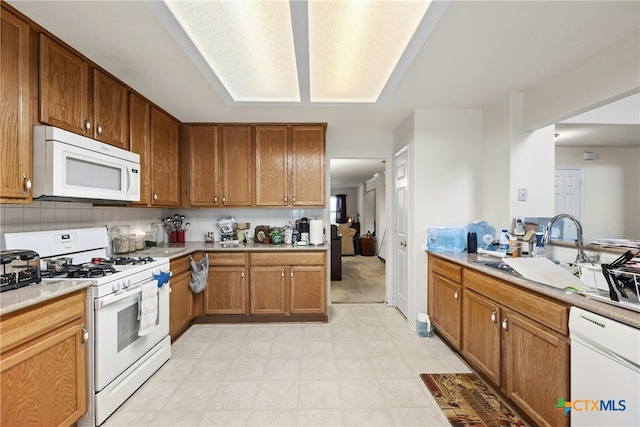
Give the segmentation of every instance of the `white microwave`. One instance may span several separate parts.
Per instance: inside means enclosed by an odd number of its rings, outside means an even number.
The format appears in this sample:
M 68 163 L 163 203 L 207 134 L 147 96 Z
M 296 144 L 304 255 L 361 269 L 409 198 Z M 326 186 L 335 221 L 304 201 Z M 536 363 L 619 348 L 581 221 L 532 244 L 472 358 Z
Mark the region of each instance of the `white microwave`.
M 34 163 L 33 184 L 33 198 L 40 200 L 96 202 L 111 204 L 124 204 L 140 200 L 140 159 L 138 154 L 51 126 L 34 126 L 33 139 L 33 159 Z

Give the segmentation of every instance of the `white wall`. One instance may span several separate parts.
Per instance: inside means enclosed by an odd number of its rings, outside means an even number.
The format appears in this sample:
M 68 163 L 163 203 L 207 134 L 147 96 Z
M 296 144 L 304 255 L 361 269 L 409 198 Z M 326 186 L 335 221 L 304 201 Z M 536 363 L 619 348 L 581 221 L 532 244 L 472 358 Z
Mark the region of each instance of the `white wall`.
M 582 168 L 584 172 L 584 217 L 582 223 L 585 237 L 590 239 L 607 238 L 627 238 L 640 239 L 640 170 L 640 147 L 617 147 L 613 148 L 597 147 L 555 147 L 557 167 L 573 167 Z M 583 151 L 589 151 L 597 154 L 597 160 L 583 160 Z
M 481 189 L 476 177 L 480 176 L 481 164 L 478 160 L 482 155 L 482 110 L 418 110 L 413 113 L 414 131 L 414 139 L 409 145 L 409 216 L 408 255 L 409 269 L 408 274 L 410 303 L 408 311 L 408 320 L 413 326 L 416 313 L 427 311 L 427 259 L 424 249 L 426 227 L 434 225 L 456 225 L 465 226 L 475 218 L 476 194 Z
M 384 174 L 380 174 L 375 178 L 376 188 L 376 228 L 378 251 L 378 256 L 386 260 L 387 256 L 388 240 L 390 236 L 387 235 L 386 195 L 386 183 Z

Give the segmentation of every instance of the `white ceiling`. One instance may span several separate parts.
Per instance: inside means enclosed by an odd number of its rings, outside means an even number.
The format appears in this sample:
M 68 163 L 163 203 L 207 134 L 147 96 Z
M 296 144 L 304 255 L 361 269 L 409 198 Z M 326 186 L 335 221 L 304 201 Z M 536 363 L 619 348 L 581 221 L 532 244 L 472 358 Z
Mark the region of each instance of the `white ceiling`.
M 330 179 L 332 188 L 337 188 L 356 187 L 374 177 L 375 174 L 379 174 L 385 172 L 385 161 L 382 159 L 330 159 L 330 166 L 331 174 Z
M 640 28 L 640 1 L 453 1 L 404 75 L 382 105 L 275 106 L 271 105 L 229 106 L 144 1 L 30 1 L 8 0 L 11 5 L 183 122 L 328 122 L 328 136 L 333 130 L 352 131 L 362 130 L 392 132 L 413 110 L 427 108 L 483 108 L 503 99 L 510 93 L 521 92 L 578 62 Z

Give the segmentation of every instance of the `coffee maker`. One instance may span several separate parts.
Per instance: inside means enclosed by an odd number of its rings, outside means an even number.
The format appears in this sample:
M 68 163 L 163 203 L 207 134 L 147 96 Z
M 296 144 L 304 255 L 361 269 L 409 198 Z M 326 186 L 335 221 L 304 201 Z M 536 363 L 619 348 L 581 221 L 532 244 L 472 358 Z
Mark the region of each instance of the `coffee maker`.
M 300 241 L 308 243 L 309 241 L 309 219 L 305 217 L 301 218 L 296 220 L 296 230 L 297 230 L 300 237 Z

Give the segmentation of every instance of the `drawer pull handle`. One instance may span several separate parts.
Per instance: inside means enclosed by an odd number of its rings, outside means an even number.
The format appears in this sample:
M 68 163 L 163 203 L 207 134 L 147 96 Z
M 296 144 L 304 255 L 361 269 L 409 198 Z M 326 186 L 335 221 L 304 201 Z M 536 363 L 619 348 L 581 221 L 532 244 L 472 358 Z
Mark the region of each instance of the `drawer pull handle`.
M 492 312 L 491 316 L 491 320 L 496 326 L 497 324 L 497 309 L 496 309 Z
M 508 315 L 507 318 L 506 316 L 502 322 L 502 326 L 503 330 L 507 331 L 508 333 Z
M 458 300 L 459 298 L 459 294 L 460 290 L 458 289 L 457 289 L 454 295 L 454 299 Z

